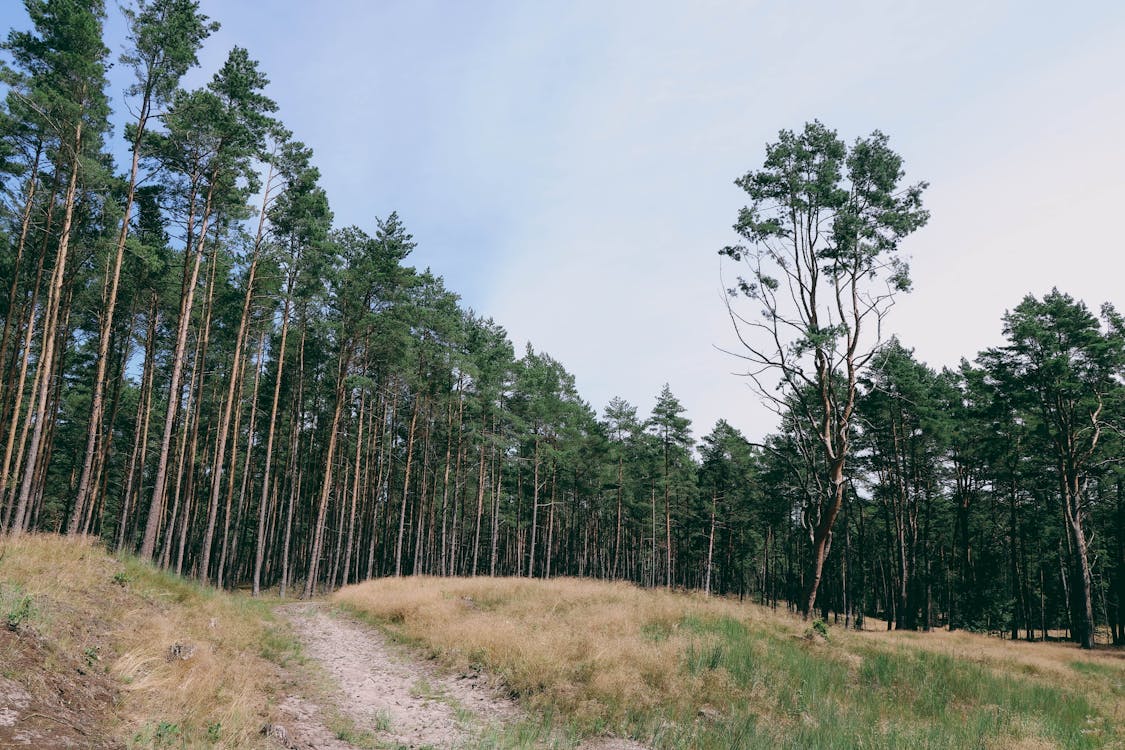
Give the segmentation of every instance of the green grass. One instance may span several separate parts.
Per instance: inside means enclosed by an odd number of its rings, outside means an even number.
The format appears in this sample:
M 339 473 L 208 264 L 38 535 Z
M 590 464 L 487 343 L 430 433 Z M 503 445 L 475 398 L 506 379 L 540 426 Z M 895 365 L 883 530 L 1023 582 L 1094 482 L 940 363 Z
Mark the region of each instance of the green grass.
M 699 636 L 688 649 L 683 669 L 694 676 L 706 671 L 722 672 L 734 685 L 718 721 L 686 723 L 688 717 L 678 716 L 677 727 L 656 738 L 659 748 L 802 748 L 965 748 L 1002 747 L 1017 737 L 1038 737 L 1062 748 L 1099 748 L 1120 740 L 1120 730 L 1078 693 L 1056 688 L 1040 681 L 998 674 L 986 667 L 946 655 L 913 650 L 867 647 L 850 657 L 829 645 L 759 631 L 731 618 L 685 620 L 683 625 Z

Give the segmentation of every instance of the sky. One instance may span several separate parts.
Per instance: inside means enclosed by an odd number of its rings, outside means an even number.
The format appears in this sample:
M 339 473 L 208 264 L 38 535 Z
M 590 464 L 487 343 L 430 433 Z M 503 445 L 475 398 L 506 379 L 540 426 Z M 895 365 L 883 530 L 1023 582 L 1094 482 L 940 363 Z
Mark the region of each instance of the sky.
M 220 65 L 232 45 L 246 46 L 268 76 L 283 122 L 314 151 L 338 223 L 374 231 L 376 218 L 397 210 L 419 245 L 410 261 L 442 276 L 464 305 L 503 324 L 520 352 L 528 341 L 574 372 L 580 393 L 599 412 L 618 395 L 647 415 L 665 382 L 684 405 L 699 439 L 722 417 L 755 440 L 775 429 L 774 417 L 759 404 L 728 350 L 737 347 L 723 301 L 723 279 L 738 272 L 716 252 L 736 239 L 731 227 L 747 197 L 732 181 L 761 165 L 766 144 L 815 117 L 850 142 L 879 128 L 904 158 L 907 182 L 929 181 L 924 200 L 932 220 L 902 244 L 913 270 L 914 292 L 899 298 L 886 327 L 932 367 L 952 366 L 1002 342 L 1002 315 L 1030 293 L 1040 296 L 1055 286 L 1097 308 L 1106 300 L 1124 308 L 1125 247 L 1116 224 L 1125 206 L 1125 2 L 751 2 L 403 0 L 202 0 L 201 9 L 223 26 L 208 42 L 187 84 L 201 86 Z M 123 22 L 110 2 L 109 42 L 116 54 L 123 45 Z M 0 11 L 4 27 L 27 25 L 13 1 Z M 118 111 L 127 77 L 120 66 L 110 74 Z

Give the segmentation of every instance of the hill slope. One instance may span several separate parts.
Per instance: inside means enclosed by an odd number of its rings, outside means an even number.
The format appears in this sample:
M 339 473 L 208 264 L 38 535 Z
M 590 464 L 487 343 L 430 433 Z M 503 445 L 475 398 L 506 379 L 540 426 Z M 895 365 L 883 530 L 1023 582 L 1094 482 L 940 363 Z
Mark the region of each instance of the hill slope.
M 833 627 L 819 633 L 792 616 L 749 604 L 584 580 L 430 579 L 377 580 L 340 590 L 334 599 L 448 663 L 462 668 L 481 667 L 499 676 L 527 707 L 580 735 L 611 730 L 661 748 L 978 748 L 1079 748 L 1122 747 L 1125 740 L 1125 656 L 1121 651 L 1083 652 L 1067 645 L 1012 643 L 974 634 L 855 632 Z
M 17 539 L 0 539 L 0 612 L 6 624 L 0 635 L 0 747 L 28 744 L 33 747 L 252 747 L 266 744 L 258 731 L 271 720 L 278 677 L 276 664 L 292 649 L 292 642 L 264 603 L 199 587 L 129 558 L 117 560 L 90 540 L 28 534 Z
M 1080 748 L 1125 747 L 1125 653 L 1109 649 L 1085 653 L 1067 645 L 1013 643 L 965 633 L 850 632 L 833 626 L 820 633 L 784 613 L 737 602 L 581 580 L 403 578 L 369 582 L 341 590 L 331 599 L 408 646 L 378 660 L 414 659 L 409 693 L 419 703 L 446 699 L 460 723 L 470 702 L 439 695 L 449 675 L 491 680 L 517 699 L 523 711 L 504 712 L 487 732 L 457 741 L 470 748 L 632 747 L 622 740 L 590 740 L 616 734 L 662 750 L 697 748 Z M 212 591 L 126 558 L 114 558 L 88 540 L 29 535 L 0 542 L 0 747 L 220 747 L 396 747 L 410 722 L 388 710 L 376 712 L 388 726 L 364 725 L 364 710 L 349 718 L 345 702 L 333 727 L 331 713 L 298 696 L 319 679 L 338 701 L 352 700 L 347 684 L 322 663 L 341 658 L 339 644 L 319 643 L 332 608 L 319 604 L 302 626 L 289 606 L 277 617 L 273 603 Z M 265 738 L 263 726 L 300 728 L 291 708 L 295 700 L 321 720 L 320 735 Z M 344 618 L 348 639 L 378 638 Z M 381 664 L 355 678 L 377 680 Z M 385 655 L 383 646 L 362 651 Z

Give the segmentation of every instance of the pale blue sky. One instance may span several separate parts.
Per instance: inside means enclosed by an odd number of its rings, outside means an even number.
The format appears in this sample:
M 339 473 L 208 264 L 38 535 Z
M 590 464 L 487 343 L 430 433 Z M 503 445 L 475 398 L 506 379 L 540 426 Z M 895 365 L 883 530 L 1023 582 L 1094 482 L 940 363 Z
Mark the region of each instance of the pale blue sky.
M 890 327 L 927 362 L 941 367 L 1001 341 L 1001 315 L 1024 295 L 1058 286 L 1096 306 L 1109 299 L 1122 307 L 1123 248 L 1116 224 L 1125 203 L 1125 85 L 1125 4 L 1114 2 L 693 2 L 342 2 L 203 0 L 203 9 L 224 26 L 208 43 L 195 83 L 207 79 L 235 43 L 261 61 L 286 124 L 314 150 L 338 223 L 373 229 L 375 218 L 397 209 L 420 244 L 412 262 L 433 268 L 472 307 L 505 325 L 519 348 L 527 340 L 564 362 L 596 409 L 618 394 L 647 412 L 665 380 L 683 401 L 700 437 L 722 416 L 755 438 L 774 427 L 741 380 L 730 374 L 739 364 L 714 349 L 733 344 L 722 302 L 718 249 L 732 240 L 731 224 L 744 200 L 732 180 L 758 164 L 776 132 L 818 117 L 848 140 L 881 128 L 904 157 L 909 180 L 928 179 L 931 224 L 907 241 L 916 289 L 891 312 Z M 8 2 L 0 17 L 6 28 L 23 18 Z

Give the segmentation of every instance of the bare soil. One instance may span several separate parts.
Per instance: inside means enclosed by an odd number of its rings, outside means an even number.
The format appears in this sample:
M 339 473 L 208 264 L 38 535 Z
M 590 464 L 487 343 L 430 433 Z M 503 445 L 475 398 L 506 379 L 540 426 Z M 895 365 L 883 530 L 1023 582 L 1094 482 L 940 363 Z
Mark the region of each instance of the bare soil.
M 28 629 L 17 633 L 0 628 L 0 664 L 3 672 L 0 676 L 0 748 L 30 747 L 38 749 L 57 748 L 109 748 L 115 746 L 104 730 L 111 717 L 116 689 L 114 682 L 92 658 L 65 652 Z

